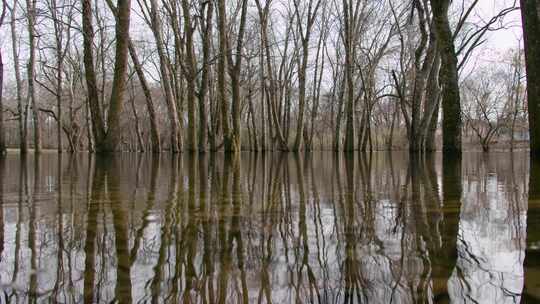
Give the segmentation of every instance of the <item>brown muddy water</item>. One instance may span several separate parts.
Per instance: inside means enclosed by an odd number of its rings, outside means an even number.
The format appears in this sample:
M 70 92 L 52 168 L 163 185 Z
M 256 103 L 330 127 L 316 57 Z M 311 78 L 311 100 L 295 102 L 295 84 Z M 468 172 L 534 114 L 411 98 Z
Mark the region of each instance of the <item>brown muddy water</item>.
M 343 156 L 323 152 L 307 155 L 246 153 L 237 158 L 226 157 L 222 154 L 199 156 L 120 154 L 112 158 L 99 158 L 86 154 L 69 155 L 45 154 L 39 157 L 11 154 L 0 163 L 0 303 L 369 303 L 536 303 L 540 301 L 540 165 L 530 161 L 527 153 L 466 153 L 461 160 L 442 160 L 440 155 L 414 159 L 402 153 Z

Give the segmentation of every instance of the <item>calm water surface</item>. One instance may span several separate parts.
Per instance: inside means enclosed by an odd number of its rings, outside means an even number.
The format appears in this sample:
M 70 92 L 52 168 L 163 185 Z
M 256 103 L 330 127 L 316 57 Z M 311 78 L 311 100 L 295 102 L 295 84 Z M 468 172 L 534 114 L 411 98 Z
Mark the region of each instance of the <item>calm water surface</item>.
M 0 303 L 52 302 L 67 303 L 462 303 L 537 303 L 540 298 L 540 164 L 530 163 L 526 153 L 465 154 L 461 160 L 441 160 L 441 156 L 410 160 L 407 154 L 378 153 L 337 158 L 331 152 L 306 155 L 251 154 L 232 159 L 223 155 L 189 156 L 122 154 L 106 159 L 80 154 L 75 156 L 50 154 L 25 159 L 13 154 L 0 163 Z

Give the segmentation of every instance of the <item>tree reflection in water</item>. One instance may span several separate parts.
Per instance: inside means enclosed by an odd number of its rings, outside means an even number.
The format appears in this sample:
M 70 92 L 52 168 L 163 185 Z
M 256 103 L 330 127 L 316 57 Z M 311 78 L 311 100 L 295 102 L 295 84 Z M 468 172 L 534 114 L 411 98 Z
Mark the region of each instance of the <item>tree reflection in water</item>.
M 375 153 L 368 155 L 246 153 L 236 157 L 220 154 L 178 156 L 126 154 L 108 158 L 46 154 L 39 157 L 21 158 L 14 154 L 0 162 L 0 302 L 126 303 L 435 303 L 514 303 L 537 298 L 537 232 L 533 232 L 526 241 L 526 230 L 540 221 L 535 174 L 528 175 L 528 157 L 524 154 L 465 154 L 462 159 L 442 159 L 438 156 L 409 158 L 406 154 Z M 529 183 L 532 191 L 527 205 Z

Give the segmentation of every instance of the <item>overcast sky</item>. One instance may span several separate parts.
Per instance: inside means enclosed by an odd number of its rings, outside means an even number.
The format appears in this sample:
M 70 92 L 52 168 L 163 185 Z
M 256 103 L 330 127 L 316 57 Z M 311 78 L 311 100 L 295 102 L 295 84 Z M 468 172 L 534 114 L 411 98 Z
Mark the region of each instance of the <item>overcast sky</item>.
M 488 33 L 487 37 L 487 41 L 480 49 L 476 50 L 474 55 L 473 66 L 488 64 L 500 60 L 500 56 L 510 49 L 516 49 L 522 40 L 521 19 L 519 9 L 505 16 L 504 21 L 506 28 L 498 31 Z M 519 4 L 519 1 L 511 0 L 479 0 L 479 3 L 474 12 L 469 18 L 469 22 L 484 23 L 502 9 L 510 6 L 515 3 Z M 4 58 L 4 63 L 7 67 L 11 67 L 11 47 L 9 31 L 9 24 L 5 24 L 0 31 L 0 47 Z M 6 67 L 5 72 L 6 72 L 5 78 L 8 82 L 13 79 L 12 69 Z M 19 31 L 21 35 L 25 35 L 25 26 L 19 25 Z M 463 2 L 459 0 L 454 0 L 453 4 L 456 9 Z M 135 37 L 139 34 L 135 25 L 131 32 Z M 132 5 L 135 10 L 138 6 L 135 0 Z M 473 0 L 465 0 L 467 4 Z
M 522 42 L 521 15 L 519 9 L 510 13 L 505 17 L 504 22 L 507 28 L 497 31 L 489 33 L 488 41 L 483 50 L 484 53 L 497 52 L 504 52 L 511 48 L 517 48 Z M 475 16 L 471 17 L 471 21 L 486 21 L 503 9 L 512 5 L 514 2 L 513 0 L 480 0 L 479 6 L 476 11 Z M 478 59 L 491 60 L 490 56 L 482 56 Z M 516 1 L 518 5 L 520 1 Z

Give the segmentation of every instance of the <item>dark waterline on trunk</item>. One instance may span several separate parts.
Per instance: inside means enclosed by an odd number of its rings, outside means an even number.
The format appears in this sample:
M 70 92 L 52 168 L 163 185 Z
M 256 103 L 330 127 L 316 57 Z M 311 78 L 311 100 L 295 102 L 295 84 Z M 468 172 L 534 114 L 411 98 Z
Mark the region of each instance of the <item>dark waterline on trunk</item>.
M 529 303 L 540 301 L 540 202 L 540 162 L 530 160 L 527 152 L 503 153 L 464 153 L 461 158 L 444 158 L 440 154 L 412 157 L 405 153 L 340 154 L 322 152 L 313 154 L 243 153 L 237 156 L 220 154 L 186 155 L 125 153 L 101 158 L 90 154 L 60 155 L 47 153 L 33 157 L 10 154 L 0 162 L 0 303 L 32 302 L 91 303 L 119 302 L 216 303 L 440 303 L 471 301 L 477 303 Z

